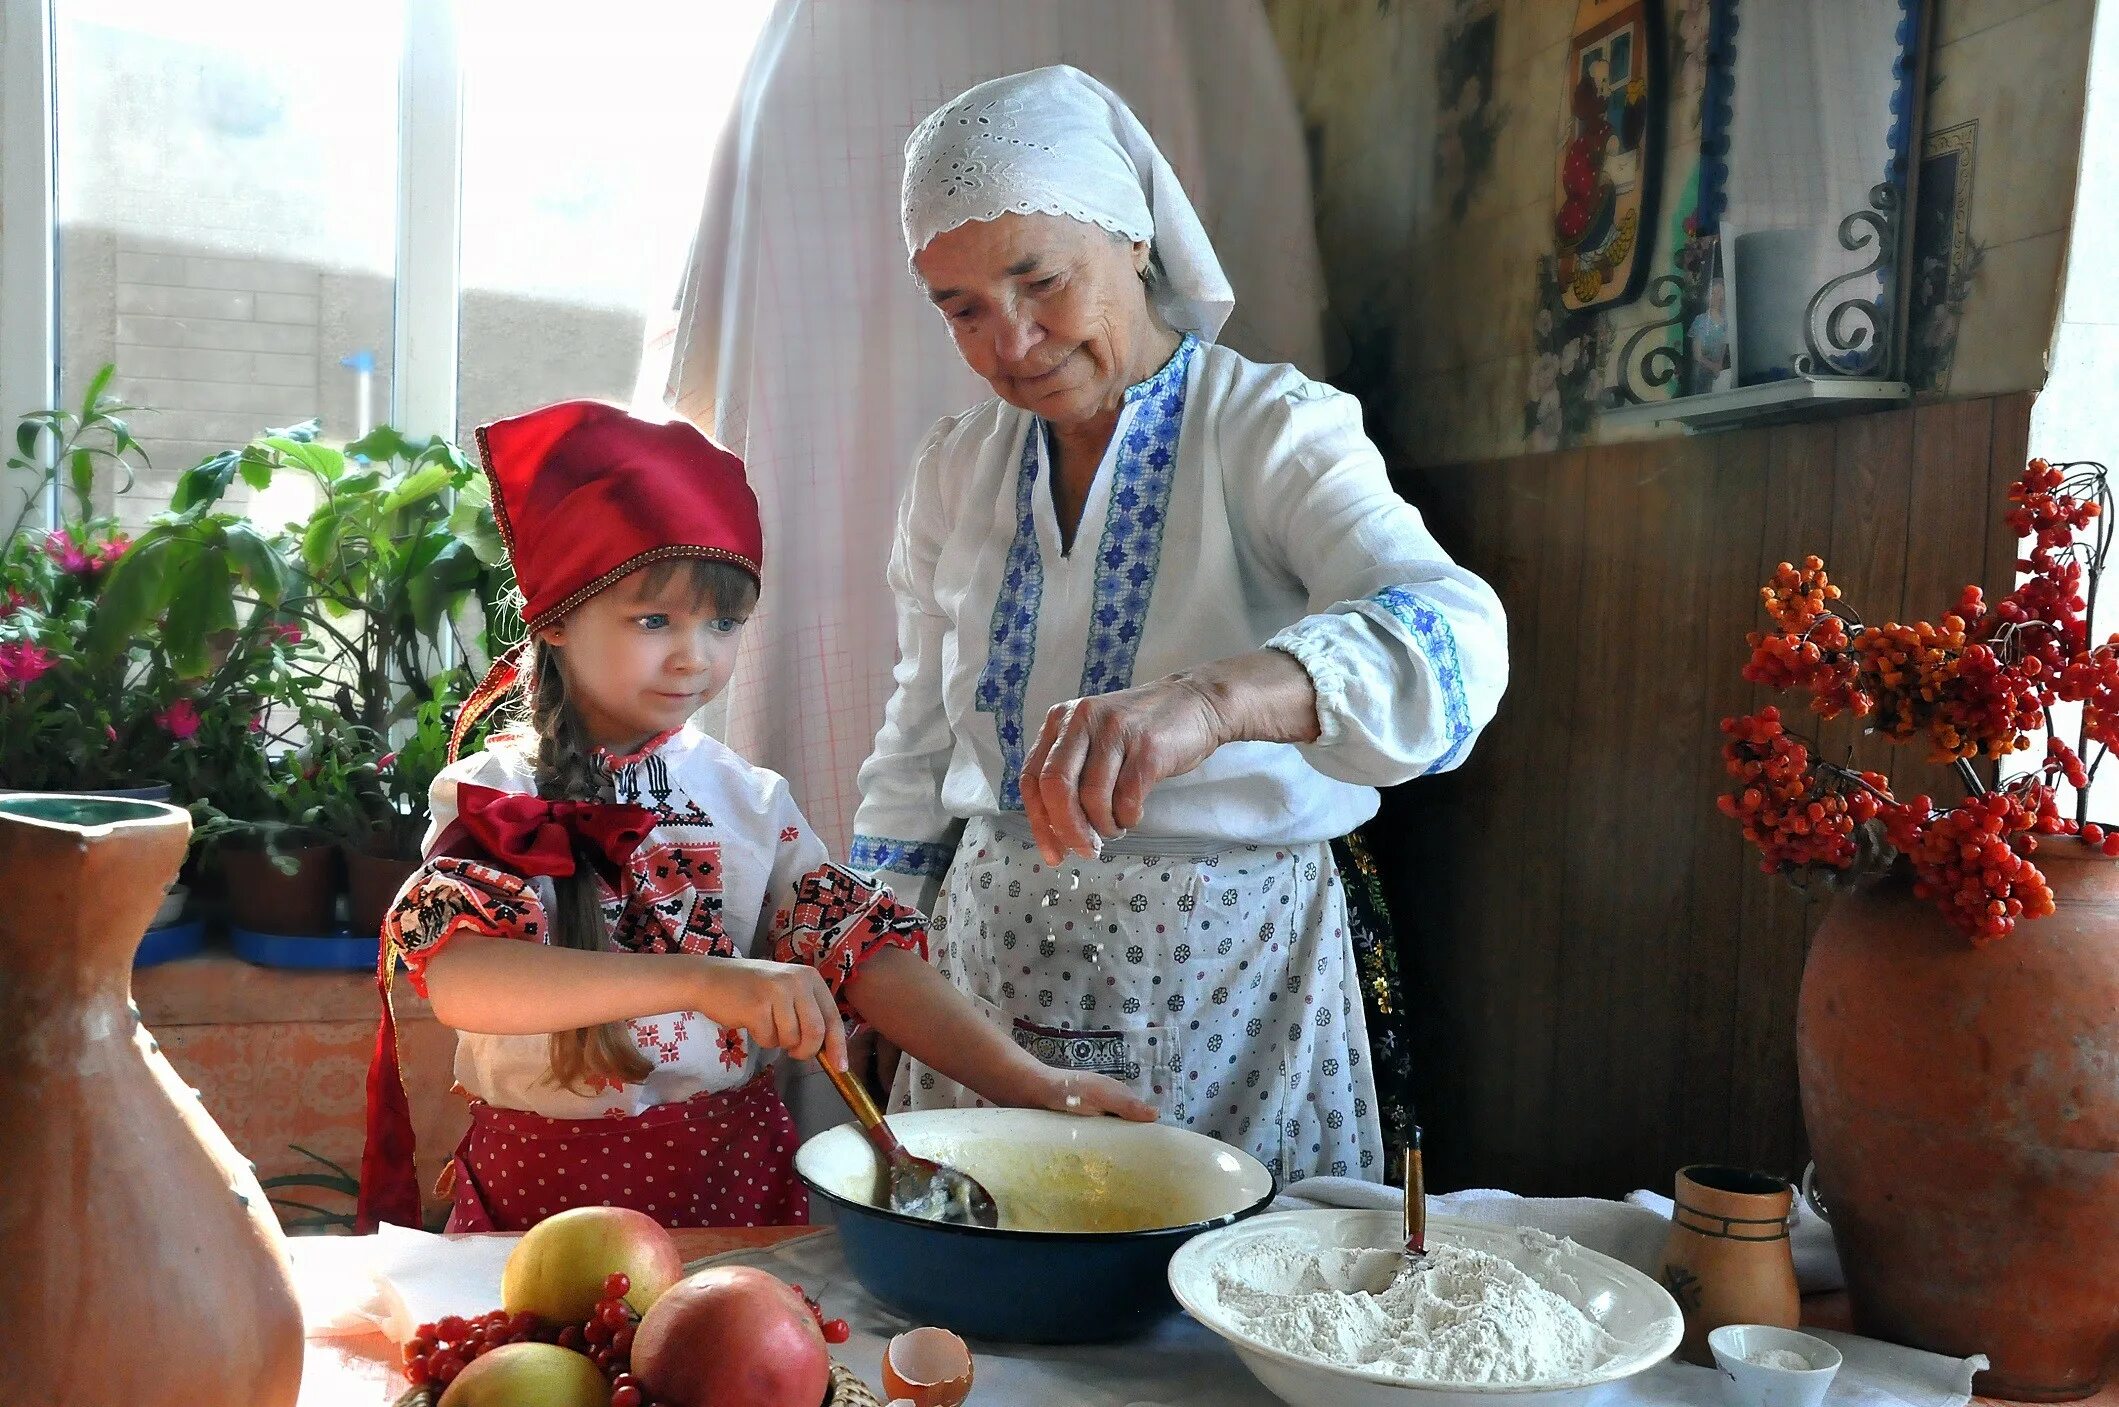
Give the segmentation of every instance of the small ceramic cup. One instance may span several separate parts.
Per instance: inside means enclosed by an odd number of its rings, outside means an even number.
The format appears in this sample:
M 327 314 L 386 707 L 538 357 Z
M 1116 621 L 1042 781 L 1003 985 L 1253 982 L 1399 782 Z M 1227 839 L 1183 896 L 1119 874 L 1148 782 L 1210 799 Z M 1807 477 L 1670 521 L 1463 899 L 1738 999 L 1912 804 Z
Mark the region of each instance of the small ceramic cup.
M 1823 1339 L 1793 1330 L 1770 1326 L 1737 1324 L 1719 1327 L 1708 1334 L 1708 1345 L 1721 1375 L 1725 1398 L 1731 1407 L 1819 1407 L 1844 1359 L 1838 1350 Z M 1809 1366 L 1796 1367 L 1796 1360 Z

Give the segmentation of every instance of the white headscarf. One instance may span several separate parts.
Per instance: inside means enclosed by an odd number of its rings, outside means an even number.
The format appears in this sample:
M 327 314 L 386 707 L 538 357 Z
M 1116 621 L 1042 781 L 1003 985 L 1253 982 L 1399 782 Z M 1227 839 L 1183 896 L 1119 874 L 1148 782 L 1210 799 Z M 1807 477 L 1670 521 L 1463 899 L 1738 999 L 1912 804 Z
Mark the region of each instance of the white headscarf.
M 931 114 L 917 126 L 906 143 L 901 215 L 909 254 L 916 255 L 936 236 L 963 224 L 1013 213 L 1047 213 L 1083 220 L 1130 240 L 1150 240 L 1164 275 L 1150 283 L 1150 301 L 1173 329 L 1213 341 L 1235 305 L 1233 292 L 1184 188 L 1148 133 L 1123 100 L 1097 79 L 1062 64 L 980 83 Z

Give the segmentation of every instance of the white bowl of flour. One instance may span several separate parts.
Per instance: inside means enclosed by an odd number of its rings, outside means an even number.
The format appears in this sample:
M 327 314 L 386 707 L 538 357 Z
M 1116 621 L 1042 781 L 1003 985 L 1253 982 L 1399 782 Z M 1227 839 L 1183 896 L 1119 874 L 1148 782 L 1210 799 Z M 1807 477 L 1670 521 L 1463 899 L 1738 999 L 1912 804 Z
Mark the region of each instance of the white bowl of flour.
M 1322 1210 L 1274 1213 L 1201 1235 L 1177 1251 L 1168 1275 L 1175 1297 L 1196 1320 L 1229 1342 L 1259 1382 L 1294 1407 L 1491 1407 L 1523 1401 L 1548 1407 L 1587 1402 L 1600 1387 L 1646 1370 L 1669 1356 L 1683 1337 L 1682 1315 L 1673 1298 L 1649 1277 L 1616 1260 L 1540 1231 L 1435 1217 L 1427 1221 L 1428 1258 L 1409 1272 L 1400 1251 L 1401 1220 L 1396 1211 Z

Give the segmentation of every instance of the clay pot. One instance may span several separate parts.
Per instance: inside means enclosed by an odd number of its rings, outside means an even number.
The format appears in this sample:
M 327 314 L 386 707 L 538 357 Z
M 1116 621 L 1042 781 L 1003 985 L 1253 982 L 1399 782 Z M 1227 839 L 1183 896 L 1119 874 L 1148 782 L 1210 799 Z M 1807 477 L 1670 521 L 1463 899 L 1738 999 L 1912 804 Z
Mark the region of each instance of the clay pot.
M 234 925 L 254 932 L 279 935 L 326 936 L 337 931 L 336 902 L 339 891 L 338 849 L 328 844 L 283 847 L 297 865 L 293 875 L 278 869 L 267 850 L 224 846 L 219 853 L 226 884 L 228 914 Z
M 378 933 L 384 916 L 404 884 L 420 866 L 421 861 L 376 854 L 350 846 L 343 849 L 349 899 L 349 928 L 355 936 L 364 938 Z
M 0 798 L 0 1145 L 7 1149 L 7 1214 L 0 1221 L 0 1323 L 12 1325 L 7 1352 L 7 1400 L 43 1404 L 127 1403 L 129 1407 L 189 1407 L 208 1402 L 293 1407 L 304 1357 L 301 1324 L 279 1223 L 249 1166 L 162 1056 L 130 1000 L 131 961 L 152 913 L 183 859 L 191 824 L 184 811 L 162 804 L 47 794 Z
M 1757 1324 L 1793 1329 L 1800 1321 L 1801 1302 L 1788 1236 L 1794 1193 L 1787 1181 L 1754 1171 L 1698 1164 L 1681 1170 L 1677 1175 L 1670 1236 L 1664 1249 L 1659 1277 L 1678 1302 L 1685 1318 L 1685 1335 L 1678 1352 L 1687 1361 L 1713 1367 L 1714 1360 L 1706 1338 L 1713 1330 L 1729 1324 Z
M 2057 912 L 1977 949 L 1897 877 L 1836 898 L 1813 942 L 1802 986 L 1798 1043 L 1803 1105 L 1822 1198 L 1828 1204 L 1859 1332 L 1943 1353 L 1990 1356 L 1977 1391 L 2013 1400 L 2072 1400 L 2092 1394 L 2109 1378 L 2119 1341 L 2119 1071 L 2119 863 L 2069 839 L 2044 843 L 2034 857 L 2055 893 Z

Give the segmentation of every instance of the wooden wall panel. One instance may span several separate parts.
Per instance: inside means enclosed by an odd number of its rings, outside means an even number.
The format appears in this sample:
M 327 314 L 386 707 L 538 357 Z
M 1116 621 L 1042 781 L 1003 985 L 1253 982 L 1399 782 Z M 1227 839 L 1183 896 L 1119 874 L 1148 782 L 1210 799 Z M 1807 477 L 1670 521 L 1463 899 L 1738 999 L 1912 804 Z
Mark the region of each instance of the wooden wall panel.
M 1851 419 L 1418 471 L 1402 485 L 1455 556 L 1493 582 L 1510 611 L 1511 686 L 1497 718 L 1464 768 L 1388 796 L 1377 839 L 1402 934 L 1430 1172 L 1439 1186 L 1499 1185 L 1533 1194 L 1620 1193 L 1637 1186 L 1664 1188 L 1685 1161 L 1728 1160 L 1794 1175 L 1805 1156 L 1792 1041 L 1802 961 L 1824 901 L 1758 872 L 1755 856 L 1719 813 L 1721 718 L 1765 702 L 1739 675 L 1746 633 L 1762 623 L 1756 591 L 1778 562 L 1818 552 L 1867 619 L 1939 617 L 1968 579 L 2008 589 L 2015 549 L 2000 521 L 2003 495 L 2025 460 L 2029 395 L 1944 403 Z M 1817 728 L 1820 746 L 1945 788 L 1947 778 L 1844 723 Z

